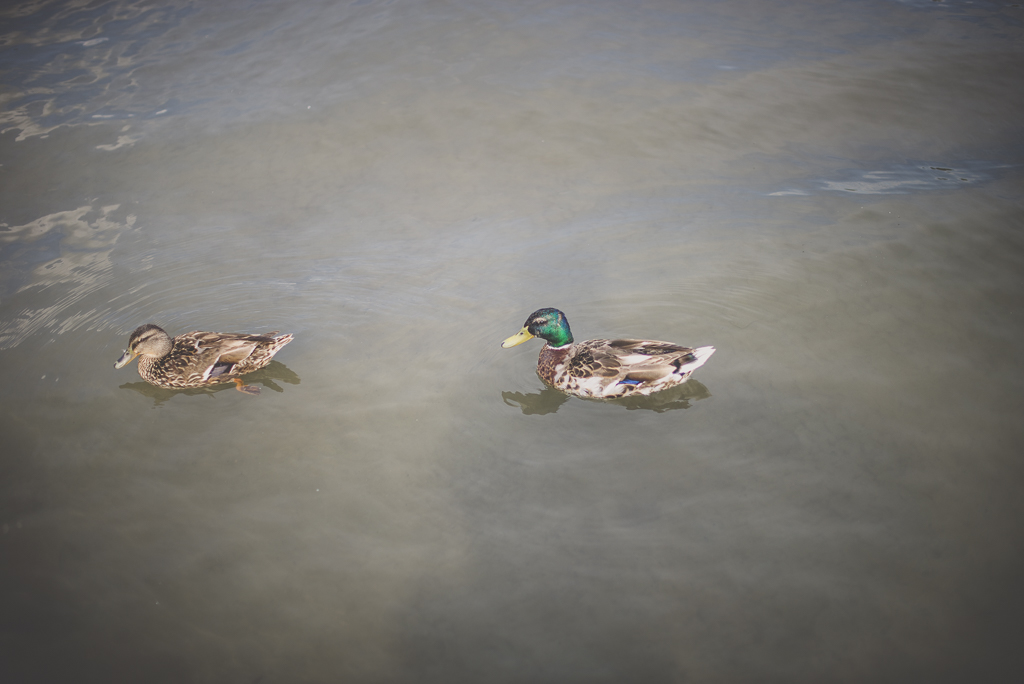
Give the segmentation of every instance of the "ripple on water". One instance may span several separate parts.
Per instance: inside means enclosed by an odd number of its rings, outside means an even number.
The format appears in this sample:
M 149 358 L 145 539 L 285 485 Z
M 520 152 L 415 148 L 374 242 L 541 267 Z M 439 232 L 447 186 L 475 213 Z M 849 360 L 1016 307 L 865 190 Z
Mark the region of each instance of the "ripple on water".
M 914 165 L 897 165 L 887 169 L 862 170 L 856 169 L 835 171 L 836 178 L 811 181 L 817 188 L 796 187 L 769 193 L 770 196 L 801 195 L 811 195 L 818 189 L 825 191 L 874 195 L 904 194 L 956 189 L 966 184 L 976 184 L 996 179 L 1001 171 L 1012 167 L 1008 165 L 980 162 L 951 165 L 933 162 Z
M 185 46 L 167 46 L 158 38 L 172 34 L 194 10 L 185 6 L 150 7 L 121 3 L 99 10 L 93 7 L 67 7 L 65 3 L 25 3 L 22 7 L 9 9 L 5 21 L 6 33 L 0 34 L 0 45 L 11 68 L 5 73 L 10 92 L 0 117 L 0 131 L 19 130 L 17 140 L 46 135 L 61 126 L 90 124 L 98 119 L 128 120 L 138 116 L 151 116 L 168 105 L 164 93 L 154 93 L 150 98 L 139 94 L 137 70 L 166 60 L 169 54 Z M 123 135 L 115 144 L 100 149 L 113 149 L 131 144 L 139 138 Z
M 85 205 L 72 210 L 53 213 L 21 226 L 7 227 L 0 235 L 0 249 L 5 269 L 4 297 L 0 307 L 0 350 L 16 346 L 35 333 L 45 330 L 57 335 L 79 329 L 92 329 L 105 317 L 107 309 L 98 302 L 89 300 L 113 281 L 113 268 L 110 256 L 119 235 L 135 223 L 134 215 L 123 216 L 119 205 L 96 207 Z

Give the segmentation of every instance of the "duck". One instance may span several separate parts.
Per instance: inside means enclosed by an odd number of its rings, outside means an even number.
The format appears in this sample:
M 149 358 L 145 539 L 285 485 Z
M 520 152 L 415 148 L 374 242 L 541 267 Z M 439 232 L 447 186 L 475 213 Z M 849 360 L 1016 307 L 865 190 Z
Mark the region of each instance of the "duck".
M 149 323 L 138 327 L 131 333 L 127 348 L 114 366 L 118 370 L 139 356 L 138 371 L 143 380 L 157 387 L 168 389 L 197 388 L 230 382 L 234 382 L 238 390 L 248 394 L 259 394 L 259 388 L 245 384 L 239 376 L 258 370 L 268 365 L 276 353 L 293 339 L 293 334 L 279 335 L 279 330 L 263 334 L 224 333 L 193 331 L 172 338 L 159 326 Z
M 545 341 L 538 360 L 537 373 L 545 383 L 567 394 L 585 398 L 608 399 L 630 396 L 646 396 L 678 385 L 688 380 L 692 373 L 706 362 L 715 351 L 713 346 L 690 348 L 663 341 L 632 339 L 596 339 L 575 343 L 566 315 L 561 311 L 551 307 L 540 309 L 530 314 L 521 330 L 501 343 L 502 348 L 512 348 L 537 336 Z

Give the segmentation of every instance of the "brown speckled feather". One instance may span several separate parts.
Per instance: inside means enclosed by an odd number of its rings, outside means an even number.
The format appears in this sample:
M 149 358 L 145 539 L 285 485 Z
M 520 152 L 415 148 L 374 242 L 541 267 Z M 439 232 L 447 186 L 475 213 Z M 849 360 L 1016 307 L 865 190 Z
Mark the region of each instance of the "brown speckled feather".
M 236 377 L 255 371 L 267 365 L 278 351 L 294 338 L 291 334 L 275 337 L 277 331 L 261 335 L 193 331 L 173 338 L 171 350 L 164 356 L 159 357 L 140 355 L 139 360 L 139 374 L 144 380 L 156 386 L 173 389 L 199 387 L 230 382 Z
M 687 379 L 695 368 L 700 366 L 711 352 L 684 347 L 666 342 L 647 340 L 617 339 L 595 339 L 554 349 L 547 344 L 541 351 L 537 371 L 542 380 L 559 389 L 582 396 L 607 398 L 649 393 L 677 385 Z

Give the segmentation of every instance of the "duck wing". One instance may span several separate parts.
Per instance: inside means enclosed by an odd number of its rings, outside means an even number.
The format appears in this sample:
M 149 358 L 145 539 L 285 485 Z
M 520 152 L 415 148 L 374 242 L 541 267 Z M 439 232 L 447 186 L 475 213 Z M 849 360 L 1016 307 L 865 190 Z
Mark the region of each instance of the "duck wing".
M 652 382 L 668 376 L 689 372 L 703 363 L 707 356 L 694 349 L 666 342 L 650 340 L 622 339 L 607 340 L 589 340 L 578 345 L 576 356 L 570 361 L 570 373 L 577 377 L 590 377 L 617 378 L 621 381 Z
M 251 357 L 254 351 L 262 345 L 273 344 L 274 338 L 267 335 L 255 335 L 236 333 L 220 333 L 196 331 L 184 335 L 194 350 L 197 365 L 203 367 L 203 379 L 236 373 L 236 367 Z

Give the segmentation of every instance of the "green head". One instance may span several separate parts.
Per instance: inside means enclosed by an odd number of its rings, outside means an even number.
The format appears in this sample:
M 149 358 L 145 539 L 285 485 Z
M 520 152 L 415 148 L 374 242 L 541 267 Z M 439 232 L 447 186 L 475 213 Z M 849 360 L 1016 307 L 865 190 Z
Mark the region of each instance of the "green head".
M 559 347 L 573 343 L 573 337 L 567 320 L 563 312 L 554 308 L 543 308 L 536 311 L 529 316 L 521 331 L 503 342 L 502 347 L 508 348 L 518 345 L 534 337 L 544 339 L 551 347 Z

